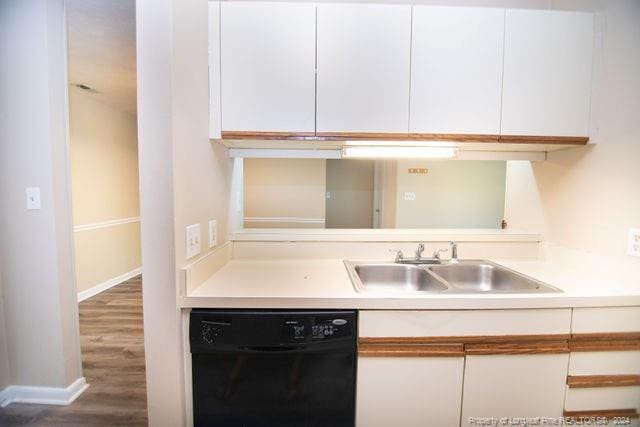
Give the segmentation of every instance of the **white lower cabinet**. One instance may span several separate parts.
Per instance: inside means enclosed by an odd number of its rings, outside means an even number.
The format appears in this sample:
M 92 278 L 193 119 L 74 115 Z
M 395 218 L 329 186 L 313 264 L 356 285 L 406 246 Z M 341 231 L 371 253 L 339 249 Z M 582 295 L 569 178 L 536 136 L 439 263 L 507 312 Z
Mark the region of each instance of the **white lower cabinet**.
M 356 425 L 360 427 L 377 427 L 400 426 L 404 427 L 423 426 L 455 427 L 460 425 L 460 412 L 462 393 L 464 365 L 464 357 L 359 357 L 358 364 Z
M 559 417 L 563 415 L 563 406 L 569 354 L 535 354 L 531 355 L 472 355 L 466 357 L 461 426 L 480 425 L 472 419 L 482 418 Z

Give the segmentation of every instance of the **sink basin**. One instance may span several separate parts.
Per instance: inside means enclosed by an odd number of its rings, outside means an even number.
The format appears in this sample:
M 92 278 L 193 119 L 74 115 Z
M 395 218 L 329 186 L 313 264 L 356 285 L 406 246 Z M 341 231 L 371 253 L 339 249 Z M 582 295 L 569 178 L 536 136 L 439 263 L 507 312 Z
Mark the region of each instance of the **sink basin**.
M 427 264 L 422 265 L 402 264 L 392 262 L 348 261 L 344 262 L 355 288 L 359 292 L 367 291 L 388 292 L 427 293 L 481 293 L 488 294 L 511 293 L 546 293 L 563 292 L 558 289 L 486 260 L 462 260 L 457 263 Z
M 355 276 L 356 289 L 359 291 L 363 290 L 370 291 L 405 291 L 412 292 L 419 291 L 423 292 L 438 291 L 446 291 L 448 288 L 443 282 L 423 268 L 413 265 L 404 265 L 392 263 L 361 263 L 356 265 L 352 265 L 352 278 Z
M 488 261 L 470 261 L 463 260 L 456 264 L 447 264 L 430 266 L 426 267 L 430 272 L 434 273 L 453 287 L 456 291 L 467 292 L 496 293 L 526 293 L 549 292 L 560 292 L 558 289 Z

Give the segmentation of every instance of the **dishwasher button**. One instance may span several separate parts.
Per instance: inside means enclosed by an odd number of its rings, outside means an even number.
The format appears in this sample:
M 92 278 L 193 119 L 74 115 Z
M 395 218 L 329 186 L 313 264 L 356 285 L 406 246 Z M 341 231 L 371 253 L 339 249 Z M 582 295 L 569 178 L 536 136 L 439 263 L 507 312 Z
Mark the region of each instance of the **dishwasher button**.
M 343 319 L 335 319 L 331 322 L 335 325 L 339 326 L 347 324 L 347 320 Z

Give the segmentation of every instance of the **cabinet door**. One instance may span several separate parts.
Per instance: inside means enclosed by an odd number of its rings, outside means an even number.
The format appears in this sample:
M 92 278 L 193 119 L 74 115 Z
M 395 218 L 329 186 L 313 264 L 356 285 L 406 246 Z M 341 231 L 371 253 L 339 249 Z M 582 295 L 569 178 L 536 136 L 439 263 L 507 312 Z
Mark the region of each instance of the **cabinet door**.
M 221 2 L 221 31 L 222 131 L 273 131 L 298 133 L 315 132 L 315 6 L 311 4 L 247 2 Z
M 411 7 L 407 5 L 319 4 L 318 8 L 317 109 L 317 132 L 389 132 L 406 133 L 408 128 Z
M 593 14 L 581 12 L 518 10 L 506 10 L 502 118 L 501 134 L 509 135 L 587 136 L 589 124 L 592 60 L 594 29 Z
M 451 7 L 413 6 L 411 69 L 411 106 L 410 133 L 498 134 L 500 129 L 500 117 L 504 30 L 504 9 Z
M 377 427 L 400 426 L 405 427 L 422 426 L 460 426 L 460 415 L 464 361 L 464 357 L 360 357 L 358 361 L 356 420 L 359 427 Z
M 569 354 L 537 354 L 535 355 L 483 355 L 466 357 L 461 425 L 476 425 L 472 418 L 535 417 L 560 417 L 563 413 L 565 387 Z

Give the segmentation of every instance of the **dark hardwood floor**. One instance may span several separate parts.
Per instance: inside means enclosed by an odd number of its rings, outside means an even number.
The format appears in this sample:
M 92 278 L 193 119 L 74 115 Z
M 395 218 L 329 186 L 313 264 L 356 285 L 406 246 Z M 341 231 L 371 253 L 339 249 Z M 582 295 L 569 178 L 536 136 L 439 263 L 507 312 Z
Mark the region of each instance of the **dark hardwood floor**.
M 80 303 L 79 309 L 82 358 L 84 375 L 90 386 L 74 403 L 68 406 L 31 405 L 14 403 L 5 408 L 0 409 L 0 426 L 147 426 L 145 366 L 143 335 L 141 276 L 139 276 Z

